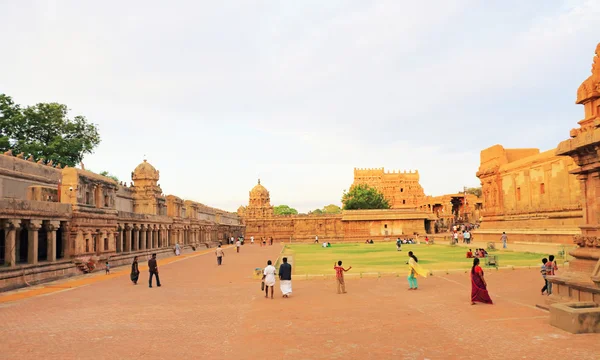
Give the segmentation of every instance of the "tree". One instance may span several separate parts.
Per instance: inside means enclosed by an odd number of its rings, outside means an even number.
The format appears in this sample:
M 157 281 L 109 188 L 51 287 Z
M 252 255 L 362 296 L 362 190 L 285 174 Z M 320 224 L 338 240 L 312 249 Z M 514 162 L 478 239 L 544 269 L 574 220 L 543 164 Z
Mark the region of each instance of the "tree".
M 325 214 L 337 214 L 341 213 L 341 209 L 339 206 L 332 204 L 324 206 L 324 207 L 322 211 Z
M 468 194 L 470 194 L 474 195 L 478 197 L 481 197 L 482 193 L 482 191 L 481 187 L 474 187 L 472 188 L 466 188 L 465 192 Z
M 298 214 L 298 211 L 296 209 L 292 208 L 287 205 L 280 205 L 274 207 L 274 214 L 277 215 L 294 215 Z
M 68 109 L 66 105 L 55 103 L 41 103 L 23 108 L 13 102 L 12 98 L 4 94 L 0 94 L 0 151 L 12 150 L 14 154 L 24 153 L 25 157 L 33 156 L 34 160 L 44 159 L 53 163 L 74 166 L 81 162 L 84 155 L 92 153 L 94 148 L 101 142 L 96 125 L 90 123 L 82 116 L 68 117 Z
M 345 210 L 370 209 L 388 209 L 390 208 L 388 200 L 384 198 L 383 194 L 377 190 L 377 189 L 366 184 L 358 184 L 358 185 L 351 187 L 347 193 L 345 190 L 342 198 L 343 208 Z
M 99 175 L 107 177 L 112 179 L 117 182 L 119 182 L 119 181 L 118 177 L 112 174 L 107 171 L 103 171 L 99 173 Z

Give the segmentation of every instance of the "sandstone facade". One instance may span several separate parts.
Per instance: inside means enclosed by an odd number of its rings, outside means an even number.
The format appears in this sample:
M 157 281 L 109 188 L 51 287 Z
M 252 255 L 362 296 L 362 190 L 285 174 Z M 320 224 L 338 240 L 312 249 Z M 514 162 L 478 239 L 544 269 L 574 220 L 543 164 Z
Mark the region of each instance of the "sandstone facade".
M 571 138 L 560 143 L 556 151 L 557 155 L 567 156 L 573 159 L 576 166 L 570 171 L 580 186 L 580 197 L 583 207 L 582 211 L 583 217 L 580 225 L 581 233 L 573 238 L 578 247 L 569 253 L 574 257 L 567 272 L 561 272 L 556 276 L 548 278 L 555 286 L 550 302 L 593 302 L 600 305 L 600 209 L 599 205 L 600 185 L 600 44 L 598 44 L 593 58 L 592 73 L 582 84 L 578 90 L 576 103 L 584 106 L 584 119 L 578 122 L 581 127 L 571 130 Z M 596 321 L 594 325 L 594 331 L 600 331 L 600 324 Z M 594 308 L 589 308 L 590 313 Z
M 500 145 L 496 145 L 482 151 L 480 165 L 477 175 L 481 181 L 483 198 L 482 223 L 477 233 L 479 239 L 498 241 L 502 232 L 506 232 L 512 240 L 539 242 L 572 243 L 572 236 L 580 233 L 579 227 L 583 220 L 581 190 L 575 175 L 569 173 L 578 167 L 570 157 L 556 155 L 554 150 L 541 152 L 537 149 L 506 149 Z
M 239 208 L 238 213 L 244 220 L 246 228 L 246 237 L 253 236 L 257 239 L 273 237 L 277 241 L 310 242 L 315 240 L 315 236 L 319 237 L 320 241 L 328 241 L 337 242 L 344 241 L 387 240 L 399 237 L 411 236 L 415 233 L 422 234 L 426 233 L 426 229 L 435 218 L 431 213 L 417 210 L 415 206 L 399 209 L 377 210 L 344 210 L 341 214 L 331 215 L 304 215 L 278 216 L 273 214 L 273 207 L 270 202 L 270 193 L 259 182 L 250 192 L 248 206 Z
M 185 201 L 175 196 L 164 196 L 158 182 L 160 173 L 145 160 L 132 173 L 133 183 L 129 186 L 91 172 L 74 168 L 61 168 L 25 160 L 8 153 L 0 156 L 0 224 L 3 229 L 0 233 L 0 290 L 20 286 L 26 283 L 36 282 L 78 273 L 77 266 L 84 271 L 94 265 L 100 266 L 108 260 L 113 266 L 130 262 L 134 255 L 147 255 L 156 251 L 161 256 L 171 255 L 174 246 L 177 242 L 184 247 L 210 246 L 229 237 L 243 234 L 244 229 L 239 215 L 215 209 L 193 201 Z
M 354 168 L 354 181 L 352 185 L 365 184 L 374 187 L 383 194 L 388 201 L 392 209 L 403 208 L 413 208 L 419 204 L 425 197 L 424 191 L 419 182 L 420 180 L 418 171 L 385 171 L 384 168 L 372 168 L 364 169 Z

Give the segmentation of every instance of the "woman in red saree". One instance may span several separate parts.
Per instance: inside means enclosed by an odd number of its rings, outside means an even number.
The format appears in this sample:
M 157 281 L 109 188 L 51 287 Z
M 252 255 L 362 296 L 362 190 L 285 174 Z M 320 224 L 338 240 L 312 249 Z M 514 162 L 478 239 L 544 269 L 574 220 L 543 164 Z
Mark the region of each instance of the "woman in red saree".
M 479 266 L 480 258 L 475 258 L 473 262 L 473 266 L 471 272 L 471 281 L 472 285 L 471 298 L 471 303 L 473 306 L 476 302 L 480 302 L 489 304 L 493 304 L 491 299 L 487 290 L 487 286 L 482 268 Z

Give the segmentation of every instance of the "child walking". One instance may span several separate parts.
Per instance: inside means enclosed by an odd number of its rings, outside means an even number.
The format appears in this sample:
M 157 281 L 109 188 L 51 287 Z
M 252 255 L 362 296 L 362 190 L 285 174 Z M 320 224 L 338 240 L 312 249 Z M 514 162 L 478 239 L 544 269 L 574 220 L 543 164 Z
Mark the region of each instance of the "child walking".
M 336 271 L 337 291 L 338 294 L 342 293 L 346 293 L 345 285 L 343 273 L 350 270 L 352 268 L 351 265 L 348 269 L 344 269 L 342 266 L 342 261 L 337 261 L 337 267 L 335 261 L 334 264 L 334 270 Z
M 542 288 L 541 293 L 543 295 L 545 291 L 549 290 L 548 289 L 548 282 L 546 278 L 546 265 L 548 261 L 548 259 L 547 258 L 543 258 L 542 261 L 541 269 L 540 271 L 545 283 L 544 287 Z
M 105 266 L 105 270 L 106 274 L 110 274 L 110 266 L 108 261 L 106 261 Z

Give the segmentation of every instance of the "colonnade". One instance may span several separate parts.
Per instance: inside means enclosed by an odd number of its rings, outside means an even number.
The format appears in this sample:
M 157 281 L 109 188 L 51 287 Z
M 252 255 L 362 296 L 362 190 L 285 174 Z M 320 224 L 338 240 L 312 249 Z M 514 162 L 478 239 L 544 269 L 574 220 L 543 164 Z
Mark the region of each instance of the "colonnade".
M 119 225 L 116 238 L 116 244 L 115 249 L 117 253 L 125 252 L 149 250 L 175 246 L 177 243 L 181 245 L 192 244 L 207 242 L 217 240 L 210 226 L 202 226 L 198 228 L 194 228 L 188 225 L 178 227 L 171 225 L 153 224 L 124 223 Z
M 0 265 L 4 265 L 12 267 L 18 264 L 30 264 L 34 265 L 41 261 L 49 261 L 51 262 L 64 257 L 65 247 L 64 231 L 59 220 L 25 219 L 0 219 Z

